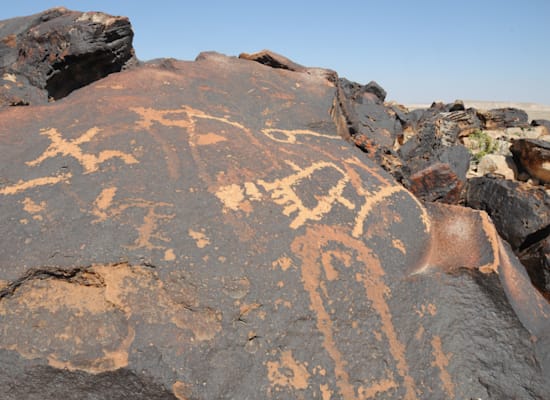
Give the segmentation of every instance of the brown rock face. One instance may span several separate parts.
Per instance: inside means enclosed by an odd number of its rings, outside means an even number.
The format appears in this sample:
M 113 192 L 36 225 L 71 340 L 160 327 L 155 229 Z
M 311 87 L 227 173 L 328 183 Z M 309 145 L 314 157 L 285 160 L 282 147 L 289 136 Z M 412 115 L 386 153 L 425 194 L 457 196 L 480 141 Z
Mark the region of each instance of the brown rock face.
M 0 21 L 0 77 L 3 81 L 0 90 L 0 106 L 38 104 L 47 102 L 48 98 L 57 99 L 64 97 L 72 91 L 120 70 L 129 62 L 135 59 L 132 44 L 133 34 L 129 20 L 124 17 L 115 17 L 97 12 L 84 13 L 72 11 L 62 8 L 55 8 L 32 16 Z
M 527 112 L 516 108 L 508 107 L 506 108 L 499 108 L 486 111 L 481 111 L 477 113 L 482 123 L 483 129 L 488 129 L 492 130 L 499 129 L 503 129 L 513 127 L 529 127 Z
M 424 201 L 437 202 L 435 201 L 451 204 L 455 204 L 459 202 L 464 183 L 456 174 L 447 163 L 436 162 L 421 170 L 416 172 L 409 177 L 410 183 L 409 188 L 413 194 Z
M 384 171 L 338 135 L 337 85 L 320 75 L 269 67 L 256 62 L 207 53 L 194 62 L 167 61 L 138 67 L 102 79 L 52 104 L 4 109 L 0 114 L 0 299 L 0 389 L 6 399 L 111 398 L 119 399 L 312 398 L 372 399 L 485 398 L 543 399 L 549 391 L 549 305 L 534 288 L 511 251 L 501 242 L 485 213 L 442 205 L 426 207 Z
M 550 143 L 542 140 L 532 139 L 519 139 L 514 141 L 510 149 L 513 155 L 517 165 L 521 167 L 532 177 L 544 183 L 550 183 Z

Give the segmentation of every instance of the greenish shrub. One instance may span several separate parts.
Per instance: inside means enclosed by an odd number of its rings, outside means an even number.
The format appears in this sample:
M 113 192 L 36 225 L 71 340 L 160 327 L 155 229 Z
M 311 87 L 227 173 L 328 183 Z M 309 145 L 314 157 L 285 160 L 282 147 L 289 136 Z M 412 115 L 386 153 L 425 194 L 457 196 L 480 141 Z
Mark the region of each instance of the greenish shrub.
M 468 137 L 477 144 L 475 149 L 470 149 L 472 156 L 476 162 L 479 162 L 485 155 L 494 153 L 498 150 L 498 146 L 495 140 L 488 135 L 486 131 L 480 130 L 476 130 Z

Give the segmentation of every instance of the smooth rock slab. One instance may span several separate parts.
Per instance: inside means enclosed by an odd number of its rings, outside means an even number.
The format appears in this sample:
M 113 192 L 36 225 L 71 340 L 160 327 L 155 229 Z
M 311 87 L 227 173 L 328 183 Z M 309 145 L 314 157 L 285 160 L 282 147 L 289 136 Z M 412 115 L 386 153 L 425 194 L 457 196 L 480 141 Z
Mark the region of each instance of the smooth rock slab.
M 334 83 L 319 75 L 275 69 L 254 62 L 207 53 L 194 62 L 162 61 L 110 76 L 49 105 L 0 111 L 0 327 L 0 390 L 13 398 L 59 398 L 53 387 L 64 387 L 63 392 L 109 398 L 108 382 L 118 381 L 113 398 L 162 398 L 193 399 L 234 398 L 394 398 L 542 398 L 550 391 L 547 341 L 548 305 L 530 284 L 521 266 L 499 239 L 486 214 L 457 207 L 425 206 L 341 137 L 331 114 L 336 94 Z

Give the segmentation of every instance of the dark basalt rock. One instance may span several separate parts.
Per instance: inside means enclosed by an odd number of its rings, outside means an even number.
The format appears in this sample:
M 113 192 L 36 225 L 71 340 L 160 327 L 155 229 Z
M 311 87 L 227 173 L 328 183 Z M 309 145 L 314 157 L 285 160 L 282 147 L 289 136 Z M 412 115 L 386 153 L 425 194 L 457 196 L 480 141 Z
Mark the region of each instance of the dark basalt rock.
M 525 267 L 534 285 L 542 292 L 546 299 L 550 301 L 550 227 L 546 227 L 544 233 L 546 237 L 543 239 L 520 251 L 519 256 L 522 263 Z
M 341 136 L 353 143 L 364 152 L 368 157 L 393 175 L 398 181 L 403 183 L 407 182 L 409 171 L 397 153 L 394 149 L 395 145 L 403 138 L 403 126 L 406 114 L 394 106 L 387 106 L 382 102 L 386 92 L 374 82 L 364 85 L 343 78 L 337 80 L 337 96 L 332 111 L 335 120 L 340 121 L 337 125 Z
M 550 238 L 550 197 L 543 188 L 512 181 L 487 177 L 470 179 L 467 185 L 466 196 L 466 205 L 476 209 L 487 211 L 491 217 L 499 234 L 510 243 L 525 267 L 534 285 L 550 300 Z
M 240 59 L 255 61 L 261 64 L 274 68 L 284 69 L 297 72 L 303 72 L 308 69 L 302 65 L 296 63 L 286 57 L 268 50 L 263 50 L 256 53 L 251 54 L 245 53 L 241 53 L 239 56 Z
M 465 201 L 466 205 L 475 209 L 486 211 L 491 217 L 499 234 L 516 250 L 525 248 L 535 243 L 539 232 L 543 232 L 550 223 L 550 197 L 543 188 L 535 187 L 519 182 L 485 176 L 468 180 L 467 188 L 465 192 Z M 544 237 L 538 237 L 539 241 Z
M 303 72 L 315 76 L 320 76 L 334 83 L 338 78 L 336 72 L 329 69 L 321 68 L 316 68 L 306 67 L 295 62 L 277 53 L 267 50 L 263 50 L 254 54 L 242 53 L 239 56 L 240 59 L 254 61 L 269 67 L 277 69 L 283 69 L 295 72 Z M 197 58 L 198 61 L 202 58 L 202 52 Z
M 24 367 L 24 360 L 14 352 L 0 350 L 0 387 L 10 389 L 2 391 L 2 400 L 32 400 L 55 399 L 78 400 L 89 398 L 94 399 L 125 400 L 129 399 L 144 400 L 179 400 L 172 391 L 167 389 L 161 384 L 153 381 L 145 374 L 141 374 L 125 369 L 120 369 L 105 373 L 94 374 L 85 372 L 54 368 L 47 365 L 39 366 L 29 369 Z M 149 354 L 154 357 L 159 355 Z
M 128 64 L 136 61 L 132 45 L 133 34 L 129 20 L 124 17 L 115 17 L 97 12 L 84 13 L 72 11 L 62 8 L 54 8 L 35 15 L 0 21 L 0 76 L 3 80 L 0 90 L 0 106 L 38 104 L 47 102 L 49 98 L 59 99 L 67 95 L 72 91 L 104 77 L 111 73 L 120 71 Z
M 466 136 L 474 131 L 483 128 L 476 110 L 472 108 L 461 110 L 447 111 L 453 109 L 452 105 L 446 105 L 443 109 L 431 108 L 425 110 L 419 109 L 409 112 L 406 117 L 405 125 L 405 129 L 409 129 L 416 133 L 421 131 L 427 125 L 439 124 L 443 129 L 442 135 L 448 135 L 447 143 L 458 144 L 458 137 Z
M 62 397 L 192 399 L 243 398 L 387 398 L 391 399 L 444 398 L 503 398 L 542 399 L 550 392 L 549 305 L 532 286 L 524 270 L 483 212 L 437 204 L 425 206 L 359 150 L 341 139 L 343 122 L 338 84 L 307 71 L 292 71 L 213 53 L 203 53 L 196 62 L 159 61 L 110 76 L 50 105 L 10 108 L 0 111 L 0 291 L 0 392 L 18 398 L 58 399 Z
M 373 82 L 364 86 L 357 83 L 349 81 L 343 77 L 338 80 L 338 86 L 341 106 L 348 120 L 351 121 L 350 132 L 350 136 L 360 135 L 364 135 L 375 142 L 378 147 L 383 148 L 392 148 L 399 135 L 402 135 L 402 125 L 396 113 L 392 107 L 385 106 L 383 102 L 375 92 Z
M 550 143 L 544 140 L 530 139 L 516 139 L 510 148 L 517 166 L 527 172 L 532 177 L 544 183 L 550 183 Z
M 374 94 L 381 102 L 384 102 L 387 95 L 387 93 L 377 82 L 373 81 L 371 81 L 364 87 L 364 91 L 370 93 Z
M 510 107 L 505 108 L 500 108 L 487 111 L 478 111 L 478 115 L 482 123 L 483 129 L 495 130 L 513 127 L 528 127 L 529 125 L 527 113 L 523 110 Z
M 457 204 L 460 200 L 464 183 L 447 163 L 436 162 L 421 170 L 416 172 L 409 177 L 409 189 L 415 196 L 424 201 L 433 202 L 437 201 L 450 204 Z
M 444 114 L 437 113 L 434 117 L 428 120 L 423 119 L 419 121 L 420 131 L 401 146 L 399 153 L 404 162 L 410 170 L 411 175 L 409 189 L 422 200 L 429 201 L 434 200 L 453 203 L 457 203 L 460 198 L 460 192 L 466 180 L 466 173 L 469 167 L 470 154 L 466 148 L 460 143 L 459 136 L 462 130 L 459 124 L 460 119 L 454 121 L 452 117 L 454 113 Z M 463 113 L 459 111 L 455 113 Z

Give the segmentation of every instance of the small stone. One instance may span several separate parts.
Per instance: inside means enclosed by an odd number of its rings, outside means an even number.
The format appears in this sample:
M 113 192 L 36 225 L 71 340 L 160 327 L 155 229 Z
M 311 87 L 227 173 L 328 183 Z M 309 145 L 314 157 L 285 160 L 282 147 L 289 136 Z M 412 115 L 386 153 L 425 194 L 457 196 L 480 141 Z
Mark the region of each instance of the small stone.
M 515 180 L 516 168 L 511 157 L 507 157 L 503 155 L 497 154 L 490 154 L 483 156 L 479 163 L 477 169 L 478 174 L 482 176 L 484 175 L 491 174 L 497 175 L 503 177 L 504 179 Z

